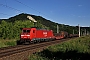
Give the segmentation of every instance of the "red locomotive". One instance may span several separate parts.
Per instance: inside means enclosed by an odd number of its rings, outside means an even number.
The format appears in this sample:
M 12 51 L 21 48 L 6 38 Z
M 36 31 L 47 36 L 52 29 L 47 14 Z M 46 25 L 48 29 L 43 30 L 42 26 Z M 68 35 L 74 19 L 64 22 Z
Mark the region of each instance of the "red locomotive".
M 42 29 L 32 28 L 24 28 L 23 27 L 22 32 L 20 35 L 20 41 L 19 39 L 18 44 L 27 43 L 25 42 L 31 43 L 43 41 L 54 40 L 55 38 L 53 34 L 53 31 L 51 30 Z

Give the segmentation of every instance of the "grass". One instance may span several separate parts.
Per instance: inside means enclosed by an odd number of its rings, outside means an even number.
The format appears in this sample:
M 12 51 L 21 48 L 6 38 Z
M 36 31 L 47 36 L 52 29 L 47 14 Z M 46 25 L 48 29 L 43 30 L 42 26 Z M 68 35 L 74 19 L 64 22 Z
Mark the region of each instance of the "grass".
M 11 46 L 15 46 L 16 44 L 16 40 L 15 39 L 9 40 L 1 40 L 0 38 L 0 48 L 5 47 Z
M 37 53 L 30 56 L 29 60 L 81 60 L 85 59 L 86 60 L 90 60 L 89 56 L 90 58 L 90 36 L 86 36 L 84 37 L 83 35 L 83 37 L 72 39 L 68 41 L 64 42 L 60 43 L 62 44 L 53 45 L 55 46 L 50 46 L 46 49 L 42 51 Z

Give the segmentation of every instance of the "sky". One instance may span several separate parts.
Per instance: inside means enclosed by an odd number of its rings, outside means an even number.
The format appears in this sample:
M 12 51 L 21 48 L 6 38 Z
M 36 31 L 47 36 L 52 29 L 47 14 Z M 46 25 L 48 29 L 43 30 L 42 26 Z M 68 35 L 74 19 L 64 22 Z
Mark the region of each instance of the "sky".
M 77 26 L 79 24 L 81 26 L 86 27 L 90 27 L 90 0 L 0 0 L 0 19 L 7 19 L 14 16 L 19 14 L 21 13 L 25 13 L 34 15 L 41 16 L 49 20 L 57 23 L 62 24 L 73 26 Z

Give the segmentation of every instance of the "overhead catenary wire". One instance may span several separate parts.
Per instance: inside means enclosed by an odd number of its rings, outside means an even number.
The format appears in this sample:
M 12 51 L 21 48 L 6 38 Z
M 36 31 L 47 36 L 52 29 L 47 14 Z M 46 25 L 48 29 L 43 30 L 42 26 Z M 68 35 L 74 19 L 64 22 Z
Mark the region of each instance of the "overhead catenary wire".
M 4 4 L 0 3 L 0 6 L 10 9 L 15 11 L 22 12 L 24 11 L 22 11 L 17 9 L 9 6 L 8 7 L 7 2 L 6 0 L 5 1 L 6 4 Z M 0 12 L 0 14 L 8 16 L 10 16 L 12 15 Z
M 13 1 L 15 1 L 31 9 L 38 12 L 38 13 L 42 13 L 37 10 L 25 4 L 20 1 L 16 0 Z
M 11 15 L 5 13 L 1 13 L 0 11 L 0 14 L 4 15 L 11 16 Z
M 1 6 L 14 10 L 20 12 L 24 12 L 22 11 L 17 9 L 4 4 L 1 4 L 0 2 L 0 6 Z
M 4 4 L 1 4 L 0 2 L 0 6 L 2 6 L 9 9 L 20 12 L 21 14 L 23 11 L 17 9 Z M 4 15 L 11 16 L 11 15 L 4 13 L 0 12 L 0 14 Z
M 31 9 L 39 13 L 39 14 L 43 14 L 43 15 L 47 16 L 47 15 L 31 7 L 25 4 L 20 1 L 16 0 L 13 1 L 15 1 Z

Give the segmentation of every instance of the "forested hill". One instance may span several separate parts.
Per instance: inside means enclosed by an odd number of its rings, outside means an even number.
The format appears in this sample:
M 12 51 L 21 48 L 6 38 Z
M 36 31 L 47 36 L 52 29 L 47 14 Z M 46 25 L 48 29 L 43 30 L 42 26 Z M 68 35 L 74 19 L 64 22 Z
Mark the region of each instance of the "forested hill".
M 32 17 L 39 22 L 36 23 L 37 28 L 38 27 L 43 28 L 52 29 L 55 33 L 57 30 L 56 31 L 57 28 L 57 24 L 59 26 L 59 30 L 62 31 L 66 31 L 70 33 L 72 33 L 73 30 L 72 29 L 76 30 L 75 31 L 76 34 L 77 32 L 77 28 L 73 26 L 66 25 L 62 24 L 58 24 L 61 22 L 57 23 L 53 22 L 44 18 L 40 16 L 33 15 L 29 14 L 22 13 L 13 17 L 8 18 L 10 19 L 5 19 L 5 21 L 14 23 L 16 21 L 23 21 L 30 20 L 26 17 L 29 16 L 31 16 Z M 43 26 L 40 26 L 41 25 Z

